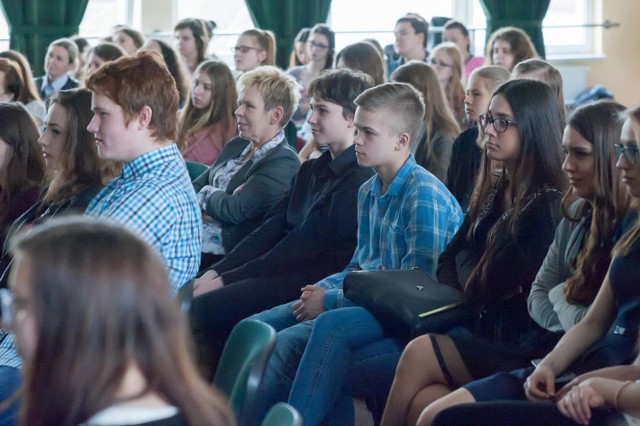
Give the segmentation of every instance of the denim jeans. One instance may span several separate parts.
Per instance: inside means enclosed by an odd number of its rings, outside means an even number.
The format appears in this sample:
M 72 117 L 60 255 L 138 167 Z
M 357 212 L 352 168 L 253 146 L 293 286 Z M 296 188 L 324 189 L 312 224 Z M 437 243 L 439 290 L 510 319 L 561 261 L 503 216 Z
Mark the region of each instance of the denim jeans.
M 250 317 L 267 323 L 274 327 L 278 333 L 275 347 L 267 366 L 260 389 L 260 395 L 258 399 L 257 418 L 262 419 L 273 405 L 278 402 L 287 401 L 300 360 L 307 344 L 315 320 L 298 322 L 293 314 L 293 306 L 294 301 L 254 315 Z
M 20 369 L 4 366 L 0 366 L 0 403 L 12 396 L 21 385 L 22 382 Z M 19 401 L 16 401 L 7 408 L 6 410 L 0 411 L 0 426 L 12 426 L 18 424 Z
M 366 309 L 359 307 L 345 307 L 323 313 L 316 320 L 292 386 L 289 401 L 302 415 L 305 426 L 325 423 L 334 425 L 353 424 L 352 391 L 363 391 L 369 394 L 380 384 L 374 382 L 374 388 L 353 389 L 354 385 L 370 382 L 369 374 L 379 375 L 381 370 L 386 371 L 383 387 L 388 391 L 392 381 L 396 365 L 402 350 L 402 343 L 385 338 L 381 324 Z M 376 345 L 383 340 L 384 344 Z

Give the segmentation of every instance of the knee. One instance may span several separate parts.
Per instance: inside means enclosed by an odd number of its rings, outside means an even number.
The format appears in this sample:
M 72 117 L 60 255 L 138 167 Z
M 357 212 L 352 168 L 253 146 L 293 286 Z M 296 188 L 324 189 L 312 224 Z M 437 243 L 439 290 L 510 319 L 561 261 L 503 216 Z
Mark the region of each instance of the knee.
M 407 345 L 402 354 L 399 361 L 396 374 L 400 375 L 407 374 L 413 374 L 416 368 L 423 368 L 429 364 L 428 356 L 432 351 L 432 346 L 429 338 L 425 335 L 414 339 Z

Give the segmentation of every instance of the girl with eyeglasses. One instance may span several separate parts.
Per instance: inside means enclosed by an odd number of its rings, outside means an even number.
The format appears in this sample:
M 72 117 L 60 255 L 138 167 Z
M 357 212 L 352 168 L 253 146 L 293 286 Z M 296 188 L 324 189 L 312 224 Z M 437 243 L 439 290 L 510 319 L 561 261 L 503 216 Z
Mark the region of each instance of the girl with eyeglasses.
M 475 320 L 456 328 L 450 335 L 428 335 L 415 338 L 406 348 L 400 360 L 382 421 L 383 425 L 415 424 L 422 410 L 434 401 L 475 377 L 482 377 L 482 370 L 498 352 L 477 351 L 477 341 L 499 342 L 499 348 L 520 344 L 523 338 L 540 333 L 542 343 L 551 338 L 528 316 L 526 296 L 552 242 L 561 214 L 561 202 L 567 179 L 562 172 L 560 117 L 555 96 L 547 85 L 538 81 L 518 80 L 504 83 L 493 93 L 487 113 L 480 121 L 486 135 L 481 171 L 463 224 L 440 257 L 437 272 L 438 281 L 459 288 L 464 294 L 467 306 L 475 314 Z M 492 168 L 492 161 L 502 165 L 498 169 Z
M 243 73 L 254 69 L 262 65 L 275 65 L 276 40 L 273 32 L 256 28 L 247 30 L 240 34 L 236 44 L 232 49 L 234 53 L 234 61 L 236 71 Z
M 440 84 L 455 118 L 461 126 L 464 121 L 464 87 L 462 82 L 463 78 L 463 62 L 462 55 L 457 45 L 451 42 L 446 42 L 438 45 L 434 48 L 427 62 L 432 66 L 438 77 Z
M 471 424 L 462 417 L 474 413 L 479 425 L 486 417 L 482 412 L 486 410 L 497 418 L 509 418 L 509 424 L 545 425 L 550 424 L 636 424 L 640 418 L 638 404 L 640 372 L 637 353 L 640 319 L 640 218 L 638 210 L 640 195 L 640 165 L 639 158 L 640 128 L 640 106 L 623 113 L 624 122 L 619 143 L 615 144 L 616 166 L 620 173 L 619 179 L 625 186 L 634 207 L 621 223 L 624 234 L 612 249 L 612 259 L 594 302 L 582 320 L 567 332 L 551 352 L 534 367 L 499 374 L 468 384 L 465 389 L 455 392 L 467 396 L 459 402 L 479 402 L 483 404 L 467 404 L 444 411 L 436 420 L 436 424 Z M 525 400 L 547 403 L 541 404 L 524 403 Z M 626 421 L 620 419 L 622 413 L 628 414 Z M 598 227 L 607 227 L 606 222 L 599 222 Z M 564 378 L 576 377 L 567 383 Z M 506 424 L 492 420 L 491 424 Z
M 226 142 L 236 134 L 236 123 L 234 112 L 237 106 L 237 92 L 235 82 L 231 71 L 225 63 L 213 60 L 202 62 L 197 68 L 193 78 L 191 90 L 188 96 L 187 104 L 181 113 L 178 125 L 178 132 L 176 143 L 186 161 L 198 162 L 211 166 L 218 157 Z
M 301 128 L 306 121 L 306 117 L 309 110 L 309 99 L 306 93 L 306 88 L 309 82 L 319 75 L 323 70 L 332 68 L 334 59 L 335 47 L 335 34 L 327 24 L 316 24 L 311 29 L 307 41 L 307 52 L 308 62 L 304 65 L 291 68 L 286 72 L 296 79 L 302 90 L 300 101 L 298 107 L 292 116 L 292 120 L 298 130 L 298 134 L 302 136 Z

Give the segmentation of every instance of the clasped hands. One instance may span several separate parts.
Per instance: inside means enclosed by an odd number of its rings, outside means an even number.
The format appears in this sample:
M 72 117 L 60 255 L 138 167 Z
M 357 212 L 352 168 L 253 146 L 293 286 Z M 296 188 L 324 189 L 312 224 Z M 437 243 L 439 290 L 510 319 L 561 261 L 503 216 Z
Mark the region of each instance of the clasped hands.
M 293 313 L 297 321 L 301 322 L 314 319 L 325 311 L 324 306 L 324 301 L 325 289 L 315 285 L 307 285 L 301 289 L 301 295 L 299 300 L 293 304 Z

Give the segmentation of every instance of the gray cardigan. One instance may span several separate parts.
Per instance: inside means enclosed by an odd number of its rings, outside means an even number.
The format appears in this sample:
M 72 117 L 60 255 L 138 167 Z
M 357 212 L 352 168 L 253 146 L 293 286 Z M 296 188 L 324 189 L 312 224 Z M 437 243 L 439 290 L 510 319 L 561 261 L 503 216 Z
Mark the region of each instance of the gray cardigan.
M 582 218 L 578 223 L 563 218 L 556 231 L 554 240 L 536 277 L 531 289 L 528 299 L 528 309 L 531 316 L 539 325 L 553 332 L 561 332 L 566 331 L 582 319 L 588 310 L 588 306 L 570 304 L 565 298 L 563 289 L 565 280 L 575 273 L 575 259 L 586 241 L 590 225 L 590 218 Z M 582 209 L 586 201 L 578 200 L 571 205 L 568 210 L 572 216 Z
M 229 252 L 238 242 L 261 224 L 265 213 L 274 206 L 288 193 L 293 178 L 301 166 L 296 153 L 285 139 L 256 163 L 249 161 L 240 168 L 230 181 L 225 191 L 214 192 L 207 201 L 205 212 L 222 224 L 222 238 L 225 251 Z M 230 160 L 239 156 L 250 141 L 236 137 L 226 143 L 222 151 L 213 166 L 193 181 L 194 188 L 197 193 L 203 186 L 210 184 L 217 169 Z M 241 186 L 241 190 L 234 192 Z

